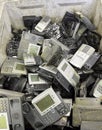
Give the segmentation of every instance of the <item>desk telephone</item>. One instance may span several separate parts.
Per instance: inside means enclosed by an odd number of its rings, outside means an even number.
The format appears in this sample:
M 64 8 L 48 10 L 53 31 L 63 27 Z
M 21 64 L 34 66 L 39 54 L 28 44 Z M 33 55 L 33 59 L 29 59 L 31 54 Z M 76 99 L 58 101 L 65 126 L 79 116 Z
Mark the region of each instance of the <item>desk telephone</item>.
M 25 130 L 24 127 L 23 117 L 22 112 L 22 108 L 21 99 L 18 97 L 11 97 L 13 98 L 9 97 L 11 98 L 0 98 L 0 130 L 10 130 L 10 125 L 12 128 L 12 130 Z

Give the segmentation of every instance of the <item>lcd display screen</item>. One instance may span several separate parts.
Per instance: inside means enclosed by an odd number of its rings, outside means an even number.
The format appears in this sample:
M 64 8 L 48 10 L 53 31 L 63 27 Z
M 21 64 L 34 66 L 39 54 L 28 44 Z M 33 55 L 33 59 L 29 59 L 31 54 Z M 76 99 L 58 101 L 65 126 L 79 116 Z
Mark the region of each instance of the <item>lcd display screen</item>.
M 17 63 L 16 66 L 16 70 L 24 71 L 25 70 L 25 66 L 22 64 Z
M 30 75 L 31 80 L 32 82 L 36 82 L 39 81 L 39 76 L 37 75 Z
M 46 96 L 38 102 L 36 104 L 37 106 L 40 110 L 42 112 L 51 106 L 55 103 L 51 97 L 52 96 L 48 95 Z
M 7 123 L 6 115 L 2 114 L 0 114 L 0 130 L 3 129 L 4 129 L 4 130 L 8 128 Z

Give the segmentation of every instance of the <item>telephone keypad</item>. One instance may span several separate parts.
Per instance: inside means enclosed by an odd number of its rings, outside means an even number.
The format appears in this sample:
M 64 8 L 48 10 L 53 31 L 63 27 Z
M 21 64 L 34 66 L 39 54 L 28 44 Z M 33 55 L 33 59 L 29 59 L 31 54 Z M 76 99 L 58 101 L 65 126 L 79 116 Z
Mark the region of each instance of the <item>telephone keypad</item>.
M 4 98 L 2 99 L 0 99 L 0 112 L 7 112 L 8 110 L 8 100 Z

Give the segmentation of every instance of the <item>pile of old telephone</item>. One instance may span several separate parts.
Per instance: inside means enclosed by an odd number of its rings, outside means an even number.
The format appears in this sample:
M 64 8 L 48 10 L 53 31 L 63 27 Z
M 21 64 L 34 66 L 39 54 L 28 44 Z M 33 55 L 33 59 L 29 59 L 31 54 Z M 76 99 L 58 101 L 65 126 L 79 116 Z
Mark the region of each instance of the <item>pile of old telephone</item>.
M 46 130 L 50 129 L 77 130 L 102 130 L 102 64 L 102 52 L 100 47 L 101 39 L 101 35 L 97 33 L 96 28 L 88 18 L 79 12 L 72 13 L 66 12 L 61 21 L 57 22 L 53 21 L 49 16 L 23 16 L 22 19 L 24 23 L 24 30 L 17 30 L 12 27 L 12 37 L 6 47 L 6 51 L 7 57 L 3 63 L 1 67 L 0 82 L 0 130 Z

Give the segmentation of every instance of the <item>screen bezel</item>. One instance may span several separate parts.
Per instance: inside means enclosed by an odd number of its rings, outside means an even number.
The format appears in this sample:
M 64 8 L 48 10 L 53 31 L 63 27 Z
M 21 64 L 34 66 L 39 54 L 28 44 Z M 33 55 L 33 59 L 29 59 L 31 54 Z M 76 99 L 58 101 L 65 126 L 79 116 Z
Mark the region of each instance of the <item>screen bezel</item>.
M 35 61 L 33 54 L 27 54 L 27 53 L 23 53 L 23 59 L 24 59 L 24 63 L 25 65 L 33 65 L 36 64 L 36 61 Z M 30 60 L 29 60 L 30 59 Z M 29 62 L 30 61 L 30 62 Z
M 28 76 L 28 80 L 30 85 L 34 85 L 35 83 L 35 85 L 40 84 L 48 84 L 48 82 L 47 82 L 40 77 L 36 72 L 36 74 L 32 73 L 29 73 Z M 32 75 L 37 76 L 39 76 L 39 81 L 32 81 L 31 78 Z
M 27 74 L 27 71 L 24 64 L 25 63 L 15 62 L 12 73 L 23 74 Z M 24 70 L 17 70 L 16 68 L 17 64 L 20 64 L 24 66 Z
M 35 44 L 29 43 L 27 54 L 28 52 L 28 54 L 39 55 L 39 54 L 41 47 L 40 46 Z M 37 53 L 36 54 L 34 53 L 30 53 L 30 49 L 32 45 L 33 46 L 37 48 Z
M 53 109 L 61 103 L 61 101 L 56 94 L 52 88 L 50 88 L 46 90 L 40 94 L 32 100 L 32 103 L 36 109 L 39 113 L 39 114 L 43 116 L 44 115 Z M 42 112 L 36 104 L 38 102 L 44 98 L 45 96 L 49 95 L 50 95 L 50 96 L 54 102 L 54 104 L 49 107 Z

